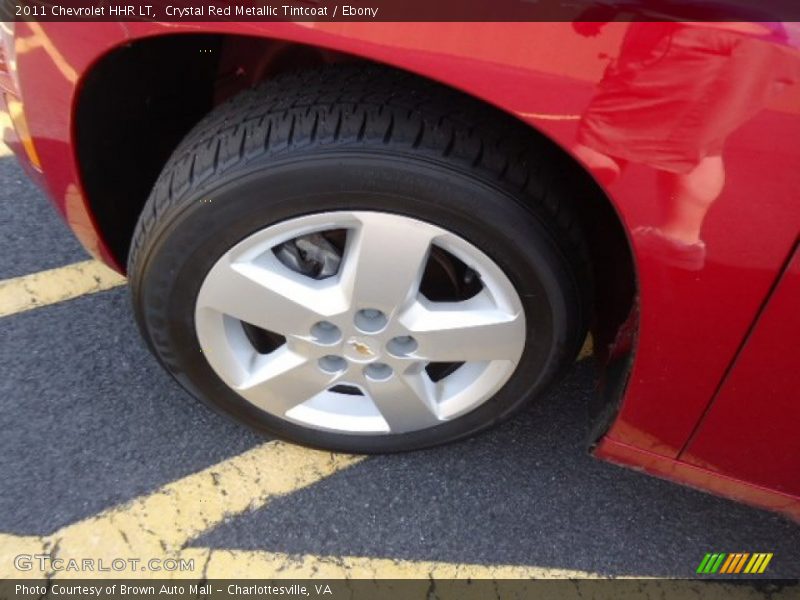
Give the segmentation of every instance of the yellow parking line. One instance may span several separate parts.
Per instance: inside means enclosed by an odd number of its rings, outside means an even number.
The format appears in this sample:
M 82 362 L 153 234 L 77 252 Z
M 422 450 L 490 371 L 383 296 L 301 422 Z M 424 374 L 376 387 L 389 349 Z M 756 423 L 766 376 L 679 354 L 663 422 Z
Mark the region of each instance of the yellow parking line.
M 125 278 L 96 260 L 88 260 L 58 268 L 0 281 L 0 317 L 6 316 L 39 307 L 75 298 L 83 295 L 110 289 L 125 284 Z
M 54 556 L 65 561 L 89 558 L 109 564 L 115 559 L 142 559 L 175 557 L 187 543 L 230 517 L 262 507 L 275 498 L 299 490 L 359 461 L 361 457 L 312 450 L 274 440 L 215 465 L 166 485 L 150 494 L 63 528 L 45 538 L 22 538 L 6 535 L 0 536 L 0 578 L 20 575 L 11 562 L 2 559 L 14 553 L 17 545 L 51 548 Z M 131 570 L 106 572 L 59 571 L 57 577 L 87 577 L 132 576 Z M 160 577 L 188 577 L 197 576 L 199 572 L 151 573 Z M 25 575 L 36 576 L 36 571 Z
M 37 568 L 31 572 L 22 572 L 14 570 L 15 557 L 22 554 L 33 556 L 41 554 L 47 551 L 48 541 L 41 537 L 33 536 L 19 536 L 10 534 L 0 533 L 0 581 L 4 578 L 40 577 L 43 575 Z
M 583 571 L 530 566 L 455 564 L 367 557 L 295 555 L 274 552 L 225 550 L 187 547 L 190 542 L 231 517 L 263 507 L 272 500 L 304 488 L 362 460 L 358 457 L 312 450 L 274 440 L 167 485 L 150 494 L 65 527 L 46 537 L 25 537 L 0 534 L 0 578 L 53 576 L 61 578 L 123 577 L 228 578 L 236 577 L 299 578 L 309 577 L 382 578 L 584 578 L 595 575 Z M 79 564 L 87 558 L 110 565 L 114 559 L 160 559 L 193 560 L 194 568 L 189 571 L 140 572 L 128 566 L 118 571 L 90 571 L 60 570 L 56 573 L 39 570 L 35 560 L 32 570 L 22 573 L 14 569 L 13 557 L 19 554 L 35 554 L 43 552 L 62 560 L 64 566 L 73 558 Z
M 97 556 L 126 556 L 133 549 L 139 554 L 151 552 L 155 555 L 176 552 L 189 541 L 231 516 L 262 507 L 274 498 L 299 490 L 357 462 L 359 457 L 312 450 L 282 442 L 272 441 L 165 486 L 150 495 L 62 529 L 57 535 L 60 551 Z

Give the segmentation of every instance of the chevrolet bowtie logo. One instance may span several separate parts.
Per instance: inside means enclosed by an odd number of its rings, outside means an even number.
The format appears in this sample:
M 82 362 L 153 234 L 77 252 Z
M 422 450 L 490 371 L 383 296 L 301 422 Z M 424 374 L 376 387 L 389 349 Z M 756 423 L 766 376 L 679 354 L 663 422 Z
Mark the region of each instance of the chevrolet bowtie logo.
M 370 357 L 375 355 L 371 348 L 366 344 L 362 342 L 356 340 L 352 340 L 348 342 L 352 348 L 361 355 L 365 357 Z

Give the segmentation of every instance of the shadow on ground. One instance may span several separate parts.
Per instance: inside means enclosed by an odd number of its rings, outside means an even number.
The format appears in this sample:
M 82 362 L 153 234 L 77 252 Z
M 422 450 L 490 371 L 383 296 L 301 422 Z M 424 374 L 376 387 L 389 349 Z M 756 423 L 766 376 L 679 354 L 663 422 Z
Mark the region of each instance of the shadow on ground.
M 691 575 L 706 551 L 774 551 L 771 575 L 800 576 L 800 528 L 782 518 L 595 460 L 586 454 L 585 437 L 588 427 L 585 401 L 592 392 L 593 368 L 584 361 L 550 395 L 511 422 L 466 442 L 412 454 L 376 457 L 221 526 L 195 541 L 192 545 L 330 555 L 349 555 L 467 563 L 535 565 L 616 574 L 659 575 Z

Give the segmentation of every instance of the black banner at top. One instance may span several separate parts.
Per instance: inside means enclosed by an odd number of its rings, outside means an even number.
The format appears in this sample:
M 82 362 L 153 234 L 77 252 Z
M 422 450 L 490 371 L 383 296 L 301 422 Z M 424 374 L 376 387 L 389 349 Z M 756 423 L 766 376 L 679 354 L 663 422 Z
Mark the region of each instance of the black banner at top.
M 391 22 L 499 22 L 648 20 L 765 22 L 800 21 L 800 0 L 473 0 L 2 0 L 0 20 L 54 21 L 254 21 Z

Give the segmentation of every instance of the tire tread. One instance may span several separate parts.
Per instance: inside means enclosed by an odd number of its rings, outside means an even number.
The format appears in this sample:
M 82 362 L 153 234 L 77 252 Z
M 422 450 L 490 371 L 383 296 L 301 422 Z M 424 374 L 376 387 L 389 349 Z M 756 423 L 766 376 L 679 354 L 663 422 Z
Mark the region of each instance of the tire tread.
M 374 65 L 349 64 L 331 66 L 284 74 L 243 92 L 216 108 L 199 122 L 174 151 L 158 179 L 144 207 L 134 232 L 127 264 L 133 287 L 145 266 L 146 250 L 158 235 L 159 224 L 167 222 L 219 174 L 246 167 L 252 161 L 302 152 L 310 147 L 389 146 L 456 164 L 516 191 L 516 196 L 549 228 L 571 266 L 579 293 L 586 305 L 582 311 L 585 330 L 591 282 L 587 246 L 577 218 L 573 218 L 571 202 L 566 201 L 571 189 L 568 175 L 540 138 L 513 118 L 449 88 L 411 74 Z

